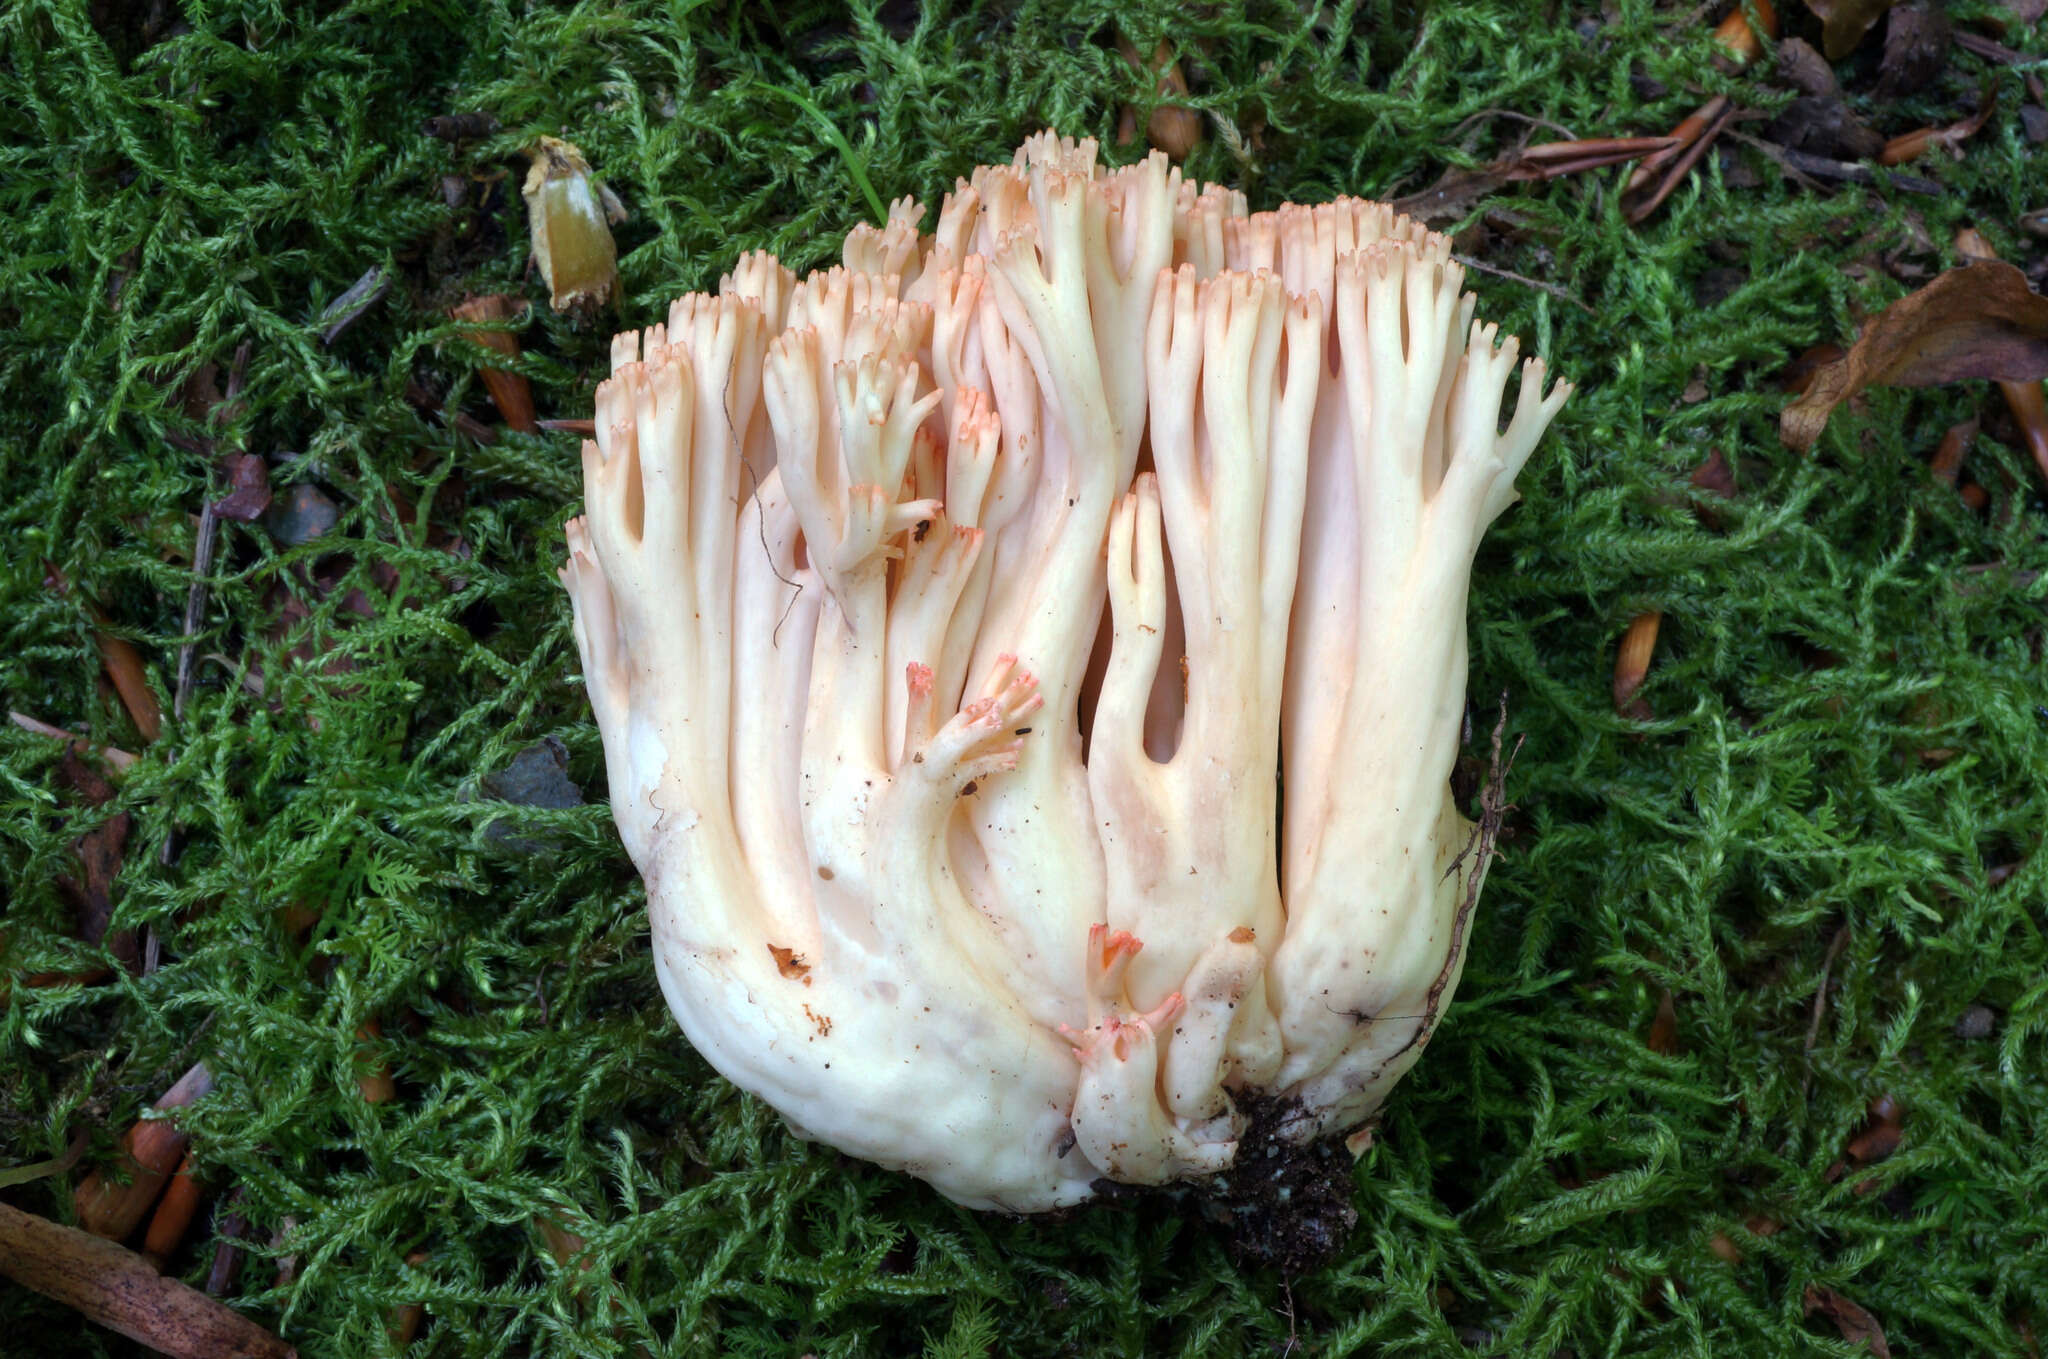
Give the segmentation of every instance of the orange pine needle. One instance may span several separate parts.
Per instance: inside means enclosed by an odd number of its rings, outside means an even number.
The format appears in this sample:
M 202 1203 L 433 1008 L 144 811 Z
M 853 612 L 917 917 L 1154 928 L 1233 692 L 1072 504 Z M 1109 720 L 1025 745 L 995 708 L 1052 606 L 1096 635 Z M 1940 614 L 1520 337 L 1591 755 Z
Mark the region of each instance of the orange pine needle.
M 103 1170 L 95 1171 L 79 1184 L 73 1196 L 80 1226 L 92 1234 L 118 1241 L 129 1236 L 149 1211 L 185 1153 L 189 1138 L 167 1119 L 150 1119 L 137 1122 L 123 1138 L 123 1155 L 127 1179 L 121 1184 Z M 203 1063 L 194 1066 L 152 1106 L 161 1111 L 187 1106 L 213 1090 L 213 1078 Z
M 479 371 L 491 398 L 507 425 L 520 432 L 533 432 L 538 428 L 530 385 L 523 375 L 488 366 L 480 366 Z M 523 309 L 516 299 L 499 294 L 472 297 L 451 309 L 451 316 L 460 321 L 479 324 L 503 323 L 514 320 Z M 479 330 L 472 335 L 476 342 L 509 358 L 517 358 L 521 351 L 518 341 L 508 330 Z
M 195 1172 L 193 1158 L 188 1150 L 184 1156 L 157 1206 L 145 1235 L 143 1255 L 161 1270 L 182 1241 L 202 1200 L 202 1188 Z

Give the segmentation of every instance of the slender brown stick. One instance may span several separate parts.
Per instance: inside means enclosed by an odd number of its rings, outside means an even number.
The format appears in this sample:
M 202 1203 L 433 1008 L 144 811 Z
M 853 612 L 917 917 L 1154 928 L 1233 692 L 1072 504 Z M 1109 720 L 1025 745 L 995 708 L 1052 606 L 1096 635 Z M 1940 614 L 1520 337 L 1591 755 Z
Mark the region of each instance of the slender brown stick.
M 63 740 L 98 754 L 109 766 L 118 771 L 125 771 L 137 763 L 139 757 L 130 752 L 109 746 L 95 746 L 88 739 L 60 727 L 15 710 L 9 710 L 8 717 L 15 726 L 37 734 Z
M 1467 255 L 1454 254 L 1453 258 L 1464 267 L 1495 276 L 1544 292 L 1570 304 L 1589 314 L 1595 314 L 1594 309 L 1558 285 L 1548 283 L 1485 263 Z
M 159 1275 L 142 1256 L 100 1238 L 0 1203 L 0 1271 L 28 1288 L 72 1308 L 90 1320 L 175 1359 L 220 1359 L 224 1356 L 242 1356 L 246 1359 L 295 1359 L 296 1351 L 275 1335 L 185 1284 Z

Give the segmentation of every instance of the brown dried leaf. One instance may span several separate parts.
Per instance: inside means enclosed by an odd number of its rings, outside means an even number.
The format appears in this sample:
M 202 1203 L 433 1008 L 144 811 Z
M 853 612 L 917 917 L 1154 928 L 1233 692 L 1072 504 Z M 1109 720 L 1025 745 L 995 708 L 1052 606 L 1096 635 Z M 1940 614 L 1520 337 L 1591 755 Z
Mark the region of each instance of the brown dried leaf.
M 1720 449 L 1711 449 L 1708 457 L 1690 473 L 1690 483 L 1695 487 L 1723 497 L 1733 497 L 1737 491 L 1734 470 Z
M 1658 1008 L 1646 1037 L 1646 1046 L 1652 1051 L 1664 1056 L 1675 1056 L 1682 1050 L 1678 1035 L 1674 996 L 1667 990 L 1661 994 Z
M 249 454 L 232 454 L 221 461 L 228 475 L 231 489 L 227 495 L 214 503 L 214 513 L 218 517 L 247 523 L 259 519 L 270 506 L 272 497 L 265 459 Z
M 1781 440 L 1801 452 L 1815 444 L 1834 408 L 1867 387 L 1882 385 L 1923 387 L 1976 378 L 2032 383 L 2048 376 L 2048 299 L 2031 291 L 2018 268 L 1988 260 L 1943 272 L 1925 287 L 1897 301 L 1867 325 L 1845 357 L 1819 370 L 1801 396 L 1781 413 Z
M 119 931 L 108 939 L 108 928 L 113 914 L 112 891 L 124 860 L 125 844 L 134 822 L 131 814 L 123 811 L 81 836 L 73 843 L 82 871 L 82 876 L 60 875 L 57 884 L 72 900 L 80 936 L 86 943 L 96 945 L 105 940 L 119 961 L 131 972 L 139 970 L 141 960 L 138 942 L 132 930 Z M 67 749 L 59 764 L 59 776 L 76 791 L 86 806 L 103 806 L 115 795 L 110 783 L 72 749 Z
M 1807 7 L 1823 21 L 1823 48 L 1830 61 L 1840 60 L 1855 48 L 1867 32 L 1892 5 L 1893 0 L 1807 0 Z
M 1877 1359 L 1890 1359 L 1891 1352 L 1883 1328 L 1866 1309 L 1830 1288 L 1809 1284 L 1805 1289 L 1803 1300 L 1806 1315 L 1823 1314 L 1835 1323 L 1845 1341 L 1864 1344 Z

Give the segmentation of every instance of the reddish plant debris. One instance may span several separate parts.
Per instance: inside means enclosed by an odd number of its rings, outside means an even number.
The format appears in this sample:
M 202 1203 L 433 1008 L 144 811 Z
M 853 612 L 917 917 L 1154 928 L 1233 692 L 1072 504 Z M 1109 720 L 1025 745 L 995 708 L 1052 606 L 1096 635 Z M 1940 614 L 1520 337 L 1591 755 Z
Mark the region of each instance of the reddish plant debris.
M 157 1269 L 162 1270 L 185 1236 L 203 1198 L 203 1188 L 197 1176 L 193 1158 L 189 1150 L 183 1157 L 157 1205 L 145 1234 L 143 1254 Z
M 1884 1093 L 1871 1101 L 1867 1123 L 1845 1146 L 1843 1157 L 1832 1164 L 1822 1177 L 1828 1183 L 1837 1183 L 1850 1169 L 1873 1165 L 1890 1157 L 1897 1149 L 1903 1138 L 1902 1107 L 1895 1097 Z M 1867 1181 L 1856 1186 L 1858 1194 L 1868 1194 L 1875 1186 L 1873 1182 Z
M 260 519 L 269 508 L 272 500 L 267 463 L 258 455 L 237 453 L 225 456 L 220 464 L 227 474 L 230 488 L 228 494 L 213 503 L 213 512 L 217 517 L 246 523 Z
M 1823 50 L 1830 61 L 1837 61 L 1848 55 L 1891 6 L 1893 0 L 1807 0 L 1807 8 L 1823 22 Z
M 1661 993 L 1658 1007 L 1645 1040 L 1647 1048 L 1663 1056 L 1676 1056 L 1683 1050 L 1678 1034 L 1674 995 L 1667 989 Z
M 1615 712 L 1639 721 L 1653 720 L 1653 714 L 1646 702 L 1637 696 L 1646 679 L 1662 620 L 1662 612 L 1652 610 L 1638 614 L 1631 622 L 1620 643 L 1614 669 L 1612 692 Z
M 451 315 L 459 321 L 483 327 L 471 333 L 470 339 L 506 357 L 516 359 L 522 353 L 518 340 L 506 327 L 525 318 L 528 310 L 520 300 L 500 293 L 471 297 L 451 309 Z M 530 384 L 523 375 L 486 365 L 478 371 L 495 406 L 508 426 L 519 432 L 533 432 L 538 429 Z
M 1145 126 L 1145 135 L 1150 144 L 1176 162 L 1182 161 L 1202 142 L 1203 130 L 1200 112 L 1177 104 L 1156 105 Z M 1169 44 L 1163 40 L 1157 44 L 1148 62 L 1128 38 L 1119 34 L 1117 46 L 1120 55 L 1134 69 L 1156 75 L 1156 94 L 1170 99 L 1183 99 L 1190 93 L 1187 79 Z M 1136 139 L 1136 110 L 1128 104 L 1121 110 L 1117 140 L 1120 146 Z
M 1912 161 L 1939 147 L 1960 155 L 1960 145 L 1983 127 L 1996 106 L 1996 99 L 1988 86 L 1976 112 L 1963 119 L 1947 126 L 1923 128 L 1887 140 L 1878 154 L 1879 163 L 1886 166 L 1895 166 Z
M 80 1226 L 91 1234 L 118 1241 L 131 1235 L 155 1202 L 186 1152 L 189 1139 L 170 1119 L 145 1119 L 132 1126 L 122 1141 L 123 1172 L 119 1177 L 95 1170 L 75 1189 L 74 1204 Z M 213 1078 L 203 1063 L 193 1066 L 152 1107 L 159 1113 L 191 1104 L 213 1090 Z
M 1930 471 L 1936 479 L 1950 486 L 1956 486 L 1961 466 L 1968 453 L 1978 431 L 1979 421 L 1974 417 L 1949 427 L 1930 462 Z

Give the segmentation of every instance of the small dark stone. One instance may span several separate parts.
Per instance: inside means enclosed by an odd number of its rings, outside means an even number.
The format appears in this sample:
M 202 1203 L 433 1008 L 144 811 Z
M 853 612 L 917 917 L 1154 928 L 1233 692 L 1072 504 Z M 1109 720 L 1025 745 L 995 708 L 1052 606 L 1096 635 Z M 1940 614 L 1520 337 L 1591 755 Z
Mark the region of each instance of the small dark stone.
M 263 523 L 275 541 L 286 547 L 301 546 L 324 536 L 334 529 L 339 519 L 339 510 L 334 501 L 314 486 L 300 484 L 289 488 L 275 498 L 263 516 Z
M 564 809 L 584 805 L 580 789 L 568 776 L 568 751 L 560 740 L 551 736 L 520 751 L 505 768 L 482 779 L 483 795 L 519 805 L 549 809 Z M 549 852 L 558 847 L 553 837 L 546 835 L 530 836 L 517 833 L 508 819 L 495 819 L 485 827 L 484 840 L 494 847 L 517 855 Z
M 2020 107 L 2020 119 L 2023 132 L 2029 142 L 2037 145 L 2048 141 L 2048 110 L 2038 105 L 2029 104 Z
M 1973 1004 L 1965 1009 L 1954 1025 L 1954 1032 L 1957 1038 L 1968 1041 L 1981 1040 L 1989 1037 L 1995 1032 L 1997 1015 L 1990 1007 L 1980 1004 Z
M 483 788 L 490 796 L 516 804 L 551 809 L 561 809 L 583 805 L 580 788 L 568 776 L 568 752 L 559 738 L 547 737 L 538 743 L 521 750 L 505 769 L 484 777 Z

